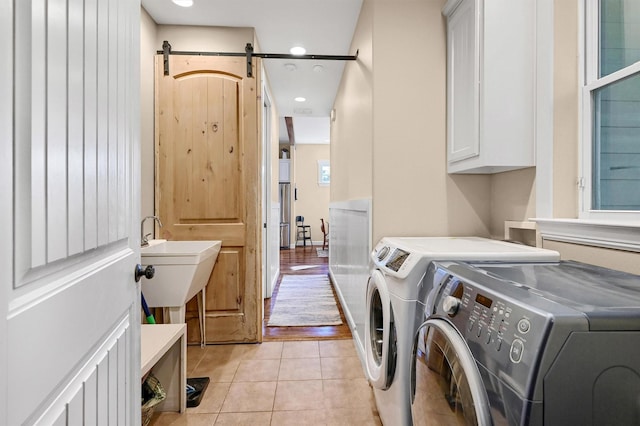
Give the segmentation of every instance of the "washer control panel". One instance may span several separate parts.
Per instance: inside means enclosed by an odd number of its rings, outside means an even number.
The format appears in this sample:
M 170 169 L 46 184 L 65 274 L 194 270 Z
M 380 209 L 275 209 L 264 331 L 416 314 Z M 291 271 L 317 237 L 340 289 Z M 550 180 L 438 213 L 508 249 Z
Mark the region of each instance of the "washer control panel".
M 473 354 L 474 358 L 490 370 L 495 369 L 503 373 L 508 372 L 511 377 L 524 388 L 533 366 L 537 364 L 547 334 L 551 326 L 551 318 L 518 301 L 476 284 L 461 279 L 453 274 L 447 273 L 441 281 L 441 287 L 435 303 L 435 314 L 448 319 L 465 339 Z
M 403 277 L 407 275 L 417 263 L 420 257 L 407 250 L 387 244 L 379 243 L 378 245 L 371 254 L 371 258 L 375 265 L 386 272 L 390 272 L 399 277 Z
M 385 264 L 386 267 L 395 272 L 398 272 L 409 256 L 410 254 L 409 252 L 398 248 L 397 247 L 389 257 Z

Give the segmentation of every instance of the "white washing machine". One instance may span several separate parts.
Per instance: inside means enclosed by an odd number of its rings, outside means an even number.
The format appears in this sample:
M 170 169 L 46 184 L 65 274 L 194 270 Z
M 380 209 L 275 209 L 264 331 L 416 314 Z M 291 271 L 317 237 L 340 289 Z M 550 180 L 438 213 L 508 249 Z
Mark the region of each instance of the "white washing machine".
M 418 290 L 430 262 L 436 260 L 481 260 L 532 262 L 559 261 L 559 253 L 518 244 L 476 237 L 388 237 L 381 239 L 371 254 L 373 268 L 367 287 L 367 306 L 364 336 L 366 374 L 373 388 L 378 411 L 384 425 L 411 425 L 410 380 L 411 350 L 419 313 L 417 307 Z

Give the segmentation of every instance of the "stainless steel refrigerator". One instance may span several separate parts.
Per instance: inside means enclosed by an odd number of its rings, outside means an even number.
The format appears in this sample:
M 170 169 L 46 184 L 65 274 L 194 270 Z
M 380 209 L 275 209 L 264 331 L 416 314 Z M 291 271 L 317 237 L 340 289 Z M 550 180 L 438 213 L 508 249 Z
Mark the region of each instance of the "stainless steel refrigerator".
M 291 214 L 290 210 L 291 202 L 291 192 L 289 183 L 279 183 L 280 217 L 280 248 L 289 248 L 290 242 L 290 220 Z

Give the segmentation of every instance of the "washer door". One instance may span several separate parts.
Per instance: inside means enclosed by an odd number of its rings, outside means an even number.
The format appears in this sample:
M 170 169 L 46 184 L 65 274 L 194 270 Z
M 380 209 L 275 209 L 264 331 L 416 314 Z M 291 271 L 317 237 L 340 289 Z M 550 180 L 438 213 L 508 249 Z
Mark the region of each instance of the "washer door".
M 375 270 L 369 279 L 366 299 L 365 342 L 365 354 L 367 375 L 371 384 L 376 388 L 386 390 L 391 385 L 395 371 L 397 355 L 395 324 L 393 318 L 393 312 L 388 290 L 385 279 L 380 270 Z
M 443 319 L 430 318 L 420 326 L 414 341 L 411 377 L 411 408 L 414 425 L 440 424 L 455 425 L 492 425 L 487 395 L 474 359 L 465 341 L 453 326 Z

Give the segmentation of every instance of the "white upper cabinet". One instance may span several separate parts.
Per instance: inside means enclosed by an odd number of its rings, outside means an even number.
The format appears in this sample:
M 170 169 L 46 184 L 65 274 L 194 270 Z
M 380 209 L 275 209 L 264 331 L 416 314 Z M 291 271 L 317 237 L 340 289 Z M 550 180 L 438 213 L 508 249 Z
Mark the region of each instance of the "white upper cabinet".
M 280 159 L 279 162 L 279 182 L 283 182 L 287 183 L 290 182 L 290 160 L 288 159 Z
M 443 14 L 447 19 L 447 156 L 449 173 L 494 173 L 534 166 L 535 162 L 534 144 L 535 68 L 535 0 L 449 0 L 443 9 Z

